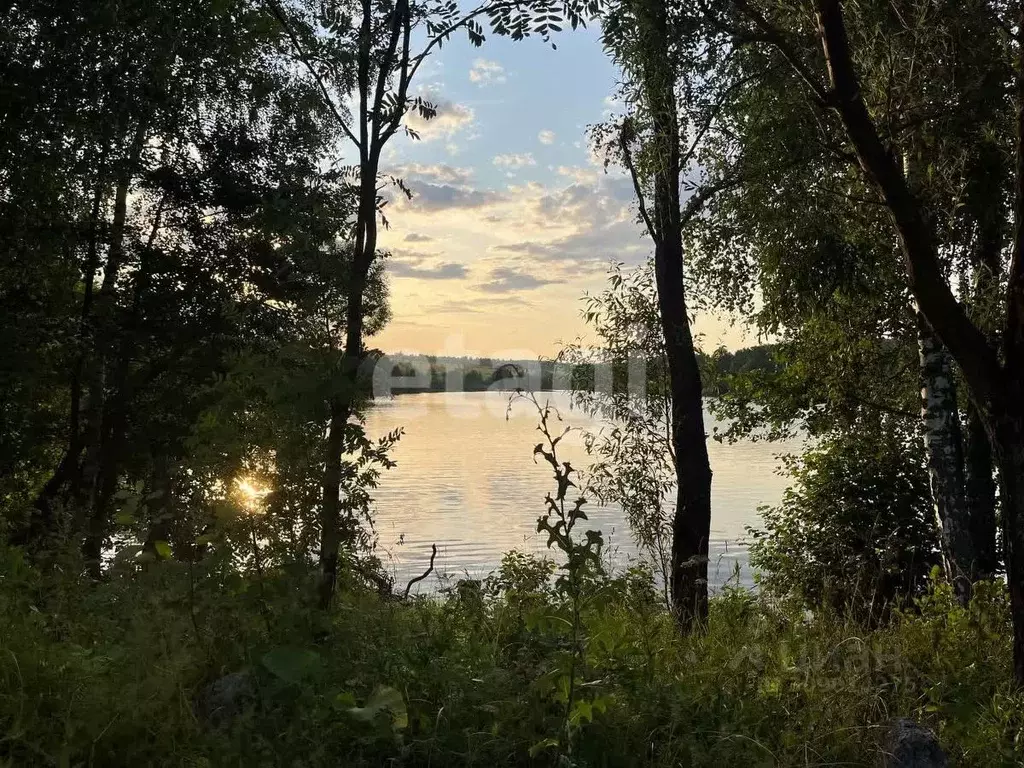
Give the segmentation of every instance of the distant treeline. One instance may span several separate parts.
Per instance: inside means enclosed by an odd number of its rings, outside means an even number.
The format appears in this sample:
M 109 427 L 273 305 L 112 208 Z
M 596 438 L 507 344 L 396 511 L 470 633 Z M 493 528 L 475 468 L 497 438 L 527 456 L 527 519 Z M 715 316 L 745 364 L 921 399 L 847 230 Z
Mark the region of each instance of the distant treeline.
M 778 346 L 769 344 L 752 346 L 731 352 L 721 348 L 711 355 L 700 353 L 703 374 L 704 396 L 720 396 L 728 393 L 730 387 L 729 380 L 731 376 L 756 372 L 772 373 L 778 371 L 781 365 L 777 358 Z
M 388 358 L 392 362 L 393 394 L 451 391 L 471 392 L 522 387 L 538 391 L 564 390 L 570 388 L 593 390 L 596 378 L 594 363 L 568 364 L 550 360 L 504 360 L 481 358 L 395 355 Z M 759 345 L 731 352 L 721 348 L 710 354 L 700 353 L 706 396 L 719 396 L 729 391 L 729 379 L 731 375 L 760 371 L 769 372 L 777 370 L 779 365 L 775 357 L 775 345 Z M 614 364 L 612 380 L 615 387 L 625 386 L 628 379 L 625 364 Z M 657 382 L 661 367 L 660 362 L 650 362 L 647 367 L 649 382 Z

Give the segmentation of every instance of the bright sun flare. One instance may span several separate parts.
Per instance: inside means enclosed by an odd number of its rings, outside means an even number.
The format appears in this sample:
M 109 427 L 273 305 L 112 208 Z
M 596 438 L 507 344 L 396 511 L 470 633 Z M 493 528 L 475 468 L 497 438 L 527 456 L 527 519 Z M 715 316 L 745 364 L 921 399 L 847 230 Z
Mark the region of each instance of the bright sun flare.
M 235 479 L 236 488 L 244 505 L 250 509 L 254 509 L 258 507 L 263 498 L 270 493 L 270 489 L 257 484 L 252 478 L 245 477 Z

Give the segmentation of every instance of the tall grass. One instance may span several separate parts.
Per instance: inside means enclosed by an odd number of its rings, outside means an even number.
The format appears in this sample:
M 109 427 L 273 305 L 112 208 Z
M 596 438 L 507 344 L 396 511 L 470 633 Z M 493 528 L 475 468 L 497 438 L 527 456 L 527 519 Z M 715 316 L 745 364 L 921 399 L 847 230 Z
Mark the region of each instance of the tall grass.
M 353 583 L 343 588 L 331 616 L 323 618 L 306 602 L 311 580 L 299 569 L 271 569 L 260 586 L 214 560 L 197 569 L 166 561 L 141 572 L 116 572 L 101 586 L 79 582 L 72 560 L 38 571 L 10 549 L 0 555 L 0 761 L 9 765 L 186 766 L 471 766 L 572 764 L 582 766 L 746 766 L 879 765 L 886 726 L 895 717 L 913 717 L 935 729 L 956 766 L 998 766 L 1024 763 L 1024 697 L 1010 689 L 1007 609 L 1000 589 L 981 585 L 969 611 L 963 611 L 941 585 L 886 626 L 871 630 L 829 615 L 811 616 L 738 589 L 714 598 L 707 632 L 681 639 L 645 572 L 590 580 L 578 637 L 568 639 L 563 624 L 573 609 L 549 579 L 552 565 L 515 552 L 492 578 L 430 598 L 394 601 Z M 214 725 L 195 703 L 211 680 L 243 670 L 251 693 L 239 700 L 239 712 Z M 557 669 L 569 642 L 583 642 L 571 757 L 551 746 L 564 729 L 565 707 Z

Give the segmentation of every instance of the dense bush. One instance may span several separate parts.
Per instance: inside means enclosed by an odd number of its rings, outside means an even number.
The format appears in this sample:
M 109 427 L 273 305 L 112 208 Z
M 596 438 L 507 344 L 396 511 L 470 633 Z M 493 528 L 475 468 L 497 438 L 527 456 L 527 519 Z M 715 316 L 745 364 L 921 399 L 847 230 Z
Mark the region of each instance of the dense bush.
M 795 481 L 778 507 L 763 509 L 763 529 L 755 531 L 750 561 L 762 571 L 761 584 L 772 595 L 793 597 L 811 609 L 826 607 L 840 612 L 855 611 L 860 618 L 877 618 L 893 601 L 922 594 L 929 571 L 937 562 L 937 535 L 926 472 L 915 433 L 895 421 L 883 420 L 863 424 L 855 431 L 838 431 L 827 436 L 797 460 L 790 459 L 788 468 Z

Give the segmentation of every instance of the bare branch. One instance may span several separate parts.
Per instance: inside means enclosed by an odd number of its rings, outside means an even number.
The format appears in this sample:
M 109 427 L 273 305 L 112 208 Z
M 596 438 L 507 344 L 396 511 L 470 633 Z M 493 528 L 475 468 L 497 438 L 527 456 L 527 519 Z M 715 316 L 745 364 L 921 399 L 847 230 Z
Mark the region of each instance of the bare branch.
M 623 160 L 630 175 L 638 203 L 641 216 L 652 238 L 656 241 L 660 236 L 653 223 L 647 210 L 644 193 L 641 186 L 629 146 L 628 138 L 626 134 L 626 117 L 620 130 L 619 142 L 623 155 Z
M 408 582 L 403 595 L 403 599 L 408 598 L 411 589 L 413 585 L 427 578 L 433 570 L 437 549 L 436 544 L 432 544 L 432 551 L 428 568 L 422 575 L 413 578 Z

